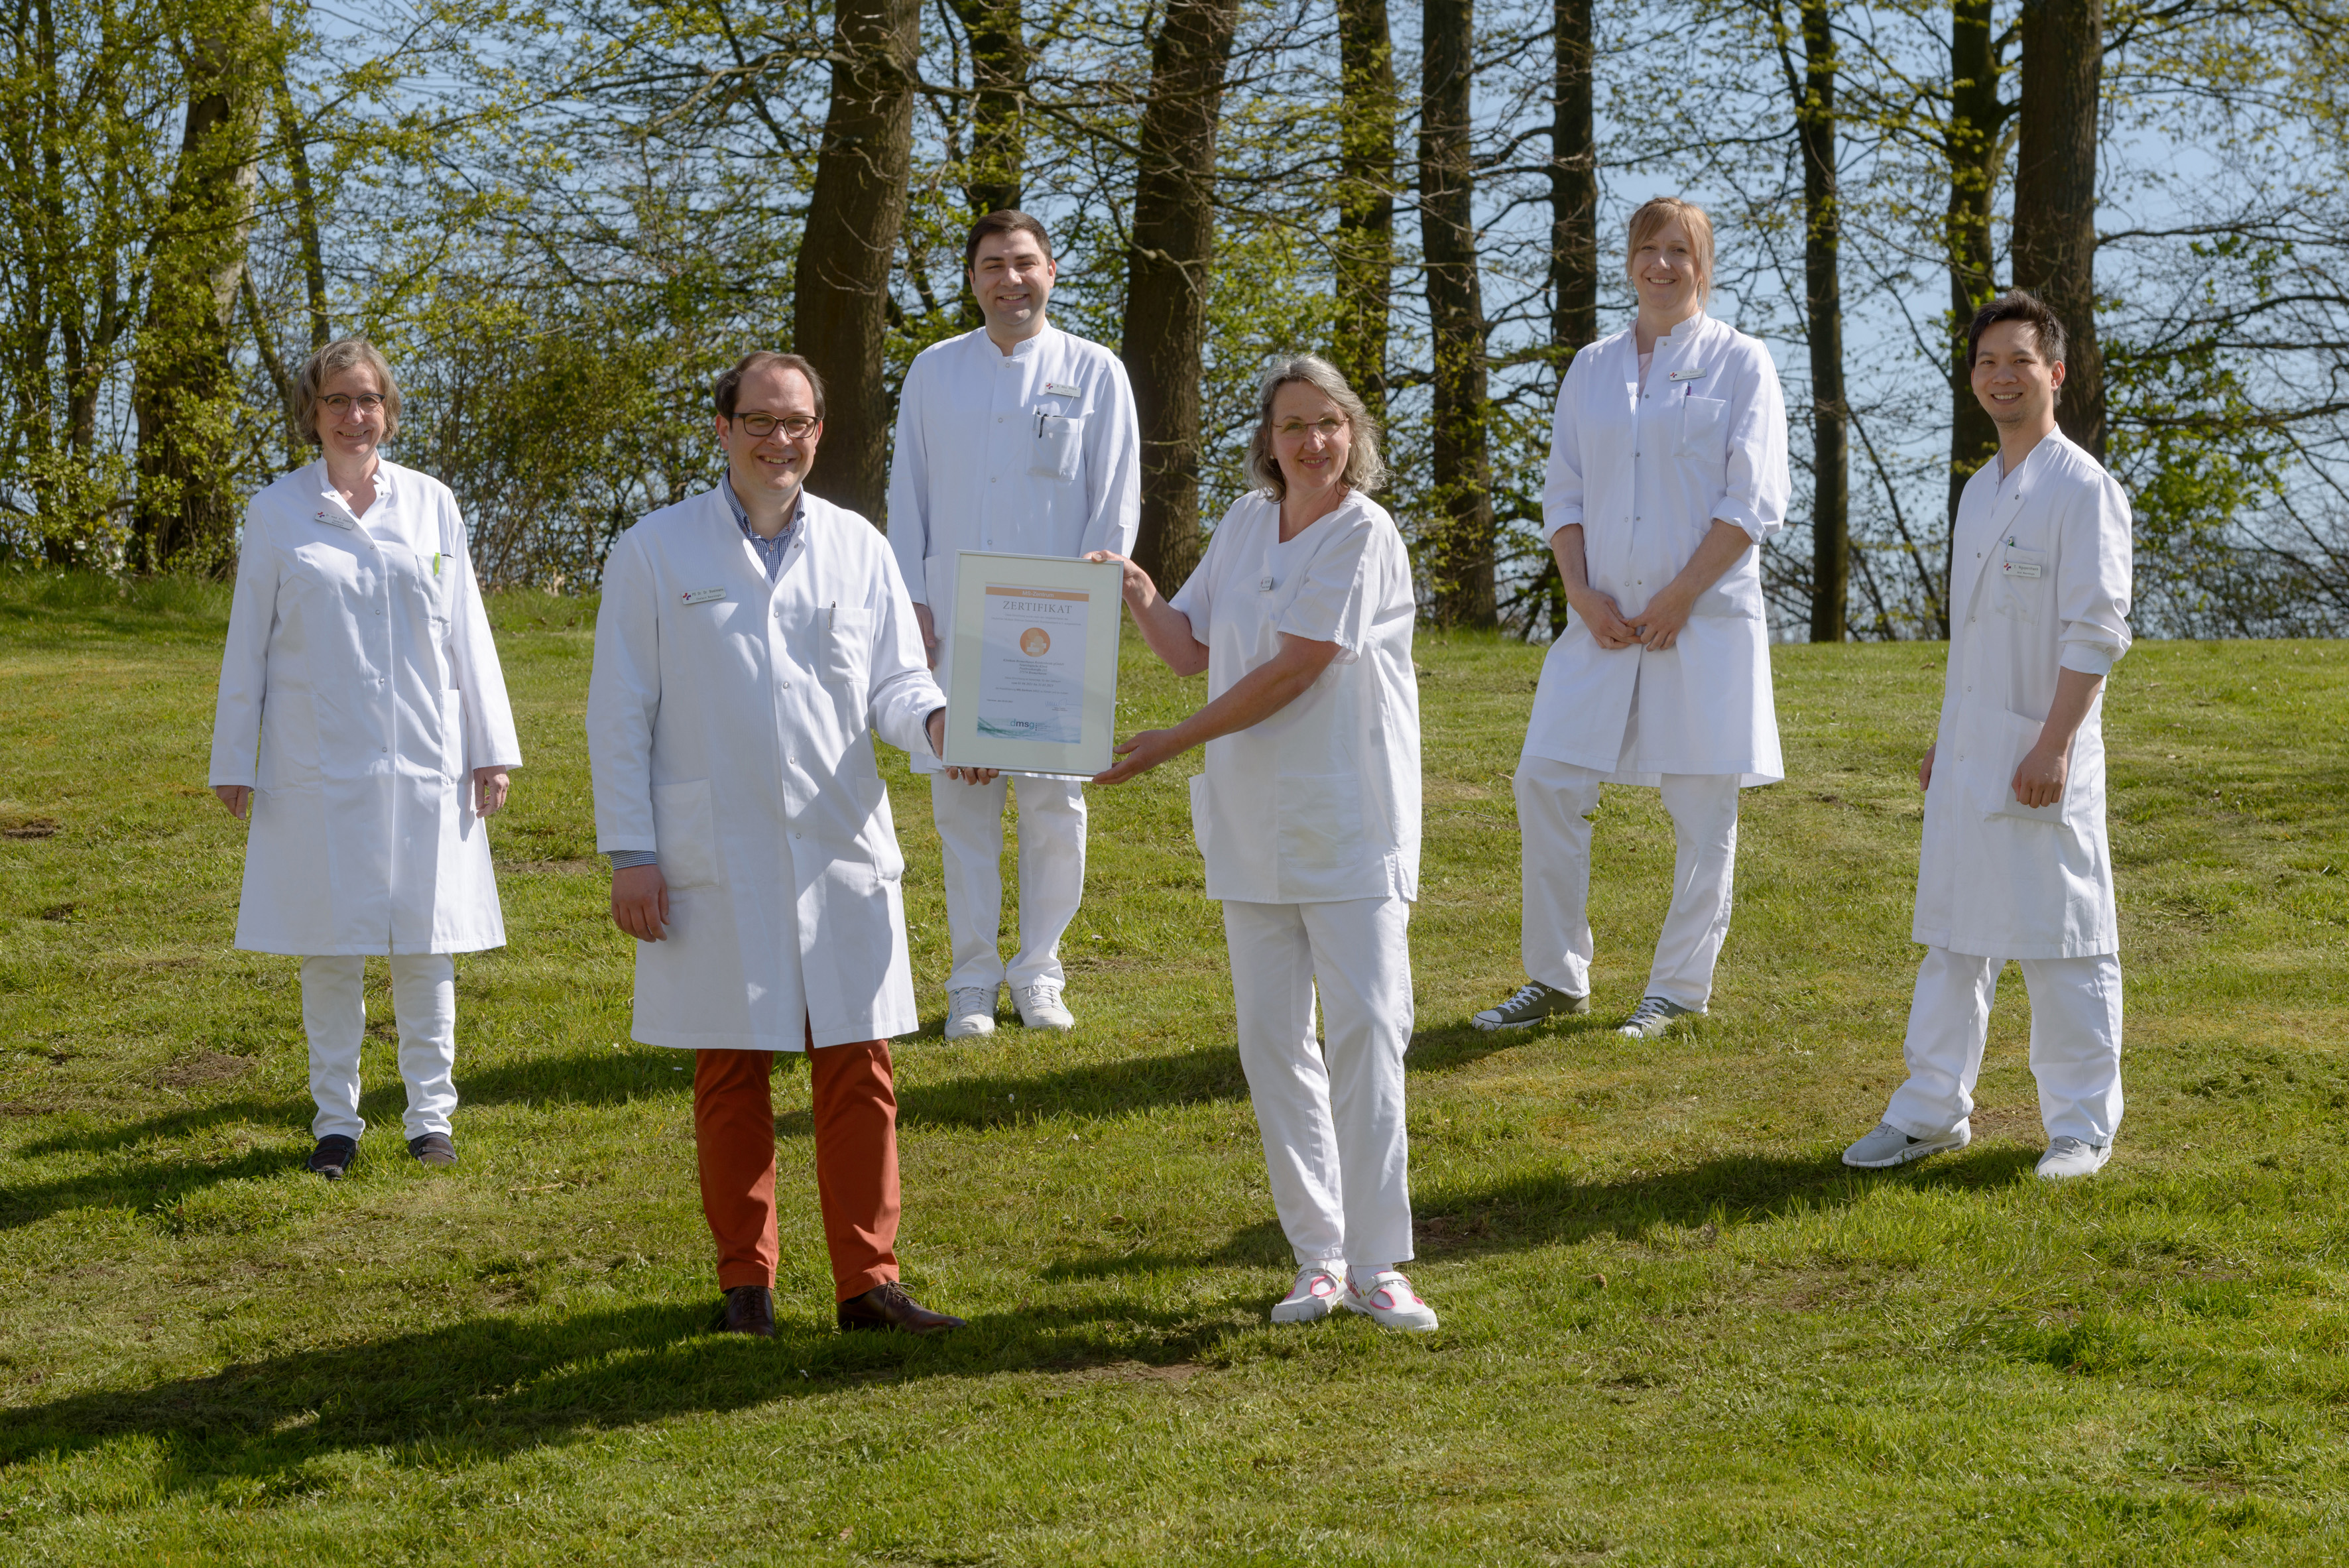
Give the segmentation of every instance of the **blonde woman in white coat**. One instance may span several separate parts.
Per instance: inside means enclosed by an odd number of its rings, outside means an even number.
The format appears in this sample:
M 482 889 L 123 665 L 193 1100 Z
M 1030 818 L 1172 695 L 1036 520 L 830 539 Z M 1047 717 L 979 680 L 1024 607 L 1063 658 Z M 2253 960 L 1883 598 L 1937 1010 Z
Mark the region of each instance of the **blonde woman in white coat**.
M 1206 895 L 1223 901 L 1241 1057 L 1260 1129 L 1275 1205 L 1299 1268 L 1289 1293 L 1270 1310 L 1273 1322 L 1311 1322 L 1340 1305 L 1390 1326 L 1432 1331 L 1438 1320 L 1398 1268 L 1413 1255 L 1402 1062 L 1414 1021 L 1406 926 L 1416 892 L 1420 842 L 1419 724 L 1412 644 L 1416 602 L 1408 556 L 1393 521 L 1367 493 L 1384 480 L 1369 415 L 1335 367 L 1301 355 L 1278 362 L 1263 381 L 1248 471 L 1260 488 L 1237 501 L 1216 530 L 1203 560 L 1172 601 L 1161 599 L 1146 572 L 1125 562 L 1125 600 L 1150 645 L 1178 675 L 1207 674 L 1210 701 L 1180 726 L 1134 735 L 1097 783 L 1121 783 L 1204 742 L 1206 769 L 1190 781 L 1195 830 L 1206 863 Z M 1324 1014 L 1324 1041 L 1314 1038 L 1317 996 Z
M 1626 268 L 1639 301 L 1634 325 L 1580 351 L 1561 386 L 1544 493 L 1544 518 L 1572 613 L 1545 661 L 1515 782 L 1522 849 L 1524 987 L 1472 1020 L 1485 1030 L 1532 1026 L 1553 1016 L 1587 1013 L 1594 944 L 1587 913 L 1592 827 L 1602 782 L 1659 786 L 1676 836 L 1672 893 L 1641 1001 L 1619 1031 L 1630 1037 L 1659 1037 L 1683 1015 L 1705 1013 L 1730 919 L 1739 789 L 1783 779 L 1759 567 L 1760 544 L 1784 525 L 1789 493 L 1785 408 L 1774 365 L 1763 344 L 1703 314 L 1714 266 L 1712 228 L 1702 208 L 1673 197 L 1643 204 L 1630 219 Z
M 296 389 L 296 427 L 324 449 L 321 460 L 278 480 L 251 500 L 243 530 L 216 714 L 210 781 L 232 815 L 251 820 L 235 945 L 247 950 L 300 955 L 315 1119 L 311 1171 L 338 1180 L 357 1152 L 365 955 L 388 955 L 409 1152 L 428 1165 L 453 1164 L 454 954 L 502 946 L 504 933 L 483 820 L 502 808 L 522 754 L 455 500 L 439 480 L 384 460 L 378 449 L 398 430 L 399 392 L 387 361 L 365 340 L 345 339 L 316 352 L 303 368 Z
M 2111 854 L 2106 835 L 2101 698 L 2105 677 L 2130 644 L 2131 514 L 2121 486 L 2055 427 L 2066 344 L 2061 322 L 2034 296 L 2014 290 L 1982 308 L 1968 333 L 1972 388 L 2000 430 L 2000 454 L 1971 476 L 1961 498 L 1953 550 L 1951 635 L 1940 724 L 1918 773 L 1927 796 L 1912 939 L 1925 946 L 1904 1049 L 1910 1076 L 1892 1096 L 1880 1126 L 1845 1151 L 1846 1164 L 1881 1169 L 1965 1145 L 1997 978 L 2007 959 L 2020 960 L 2033 1006 L 2030 1052 L 2049 1144 L 2037 1173 L 2052 1181 L 2094 1174 L 2107 1160 L 2121 1117 L 2122 990 Z

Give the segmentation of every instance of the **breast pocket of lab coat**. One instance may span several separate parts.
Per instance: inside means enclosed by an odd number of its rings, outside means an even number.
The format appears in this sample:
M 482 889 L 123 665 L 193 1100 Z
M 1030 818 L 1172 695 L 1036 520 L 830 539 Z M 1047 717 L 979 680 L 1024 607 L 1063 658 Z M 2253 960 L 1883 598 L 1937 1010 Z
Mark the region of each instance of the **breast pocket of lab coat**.
M 1082 416 L 1043 413 L 1037 416 L 1034 424 L 1030 474 L 1063 482 L 1074 481 L 1081 461 L 1082 432 L 1085 421 Z
M 826 610 L 820 642 L 819 676 L 829 688 L 849 696 L 861 707 L 868 686 L 872 643 L 874 633 L 874 612 L 860 608 L 839 607 Z
M 657 861 L 664 882 L 672 891 L 713 885 L 720 880 L 709 780 L 702 779 L 652 786 L 652 800 Z
M 2012 542 L 2001 542 L 1992 563 L 2000 580 L 1993 602 L 1994 613 L 2015 622 L 2034 623 L 2040 619 L 2042 600 L 2053 586 L 2053 569 L 2049 552 Z

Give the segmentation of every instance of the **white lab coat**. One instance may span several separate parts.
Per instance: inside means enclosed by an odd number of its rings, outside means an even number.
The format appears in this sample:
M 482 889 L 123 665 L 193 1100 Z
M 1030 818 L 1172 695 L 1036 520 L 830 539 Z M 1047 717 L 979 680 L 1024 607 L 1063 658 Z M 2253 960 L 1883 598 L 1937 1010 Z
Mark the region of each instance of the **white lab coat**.
M 502 945 L 505 937 L 485 827 L 473 810 L 472 769 L 522 764 L 499 660 L 470 562 L 464 525 L 451 493 L 435 479 L 386 461 L 378 463 L 376 502 L 357 520 L 328 482 L 322 459 L 273 482 L 248 503 L 215 717 L 210 783 L 254 787 L 235 946 L 264 952 L 313 956 L 469 952 Z
M 948 686 L 957 552 L 971 551 L 1076 557 L 1099 549 L 1130 556 L 1138 527 L 1140 451 L 1138 421 L 1125 369 L 1111 350 L 1049 325 L 1005 356 L 980 329 L 938 343 L 916 357 L 901 390 L 888 499 L 890 547 L 911 598 L 928 606 L 940 641 L 938 679 Z M 916 759 L 917 770 L 936 771 L 926 752 Z
M 927 755 L 925 719 L 945 703 L 926 667 L 919 634 L 885 540 L 863 517 L 811 496 L 773 584 L 715 489 L 646 517 L 622 536 L 607 560 L 586 714 L 600 851 L 655 851 L 670 896 L 667 940 L 638 944 L 633 1038 L 661 1047 L 800 1051 L 812 1032 L 817 1047 L 906 1034 L 918 1026 L 902 908 L 902 861 L 873 738 Z
M 1206 744 L 1206 770 L 1190 780 L 1195 833 L 1206 861 L 1207 897 L 1257 904 L 1392 898 L 1415 901 L 1421 843 L 1419 716 L 1412 644 L 1417 604 L 1406 548 L 1391 516 L 1374 500 L 1356 493 L 1285 544 L 1278 540 L 1278 503 L 1258 491 L 1237 500 L 1214 532 L 1201 563 L 1170 602 L 1209 649 L 1208 692 L 1210 702 L 1278 653 L 1280 634 L 1339 645 L 1340 652 L 1308 690 L 1268 719 Z
M 2127 648 L 2132 563 L 2131 513 L 2122 488 L 2094 459 L 2057 432 L 2038 444 L 2002 491 L 1998 460 L 1979 469 L 1962 492 L 1956 527 L 1951 602 L 1956 607 L 1932 779 L 1927 794 L 1913 940 L 1968 954 L 2033 960 L 2116 953 L 2117 928 L 2106 810 L 2101 692 L 2074 739 L 2064 797 L 2054 808 L 2022 808 L 2010 788 L 2016 766 L 2034 743 L 2054 700 L 2060 666 L 2103 676 Z
M 1543 499 L 1545 534 L 1581 524 L 1589 581 L 1631 619 L 1685 567 L 1716 519 L 1741 527 L 1756 545 L 1699 598 L 1673 648 L 1603 650 L 1577 614 L 1547 655 L 1529 720 L 1525 753 L 1599 770 L 1618 783 L 1657 785 L 1664 773 L 1736 775 L 1744 786 L 1774 782 L 1785 777 L 1773 697 L 1758 546 L 1784 525 L 1790 490 L 1785 411 L 1774 364 L 1761 342 L 1702 315 L 1657 341 L 1643 391 L 1630 327 L 1582 349 L 1568 371 L 1557 407 Z

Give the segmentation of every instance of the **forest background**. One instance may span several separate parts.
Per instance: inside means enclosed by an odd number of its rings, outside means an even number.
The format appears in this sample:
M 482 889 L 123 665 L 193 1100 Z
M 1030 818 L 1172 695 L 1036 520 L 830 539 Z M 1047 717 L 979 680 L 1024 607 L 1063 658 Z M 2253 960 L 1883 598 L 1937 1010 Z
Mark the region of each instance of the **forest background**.
M 2140 630 L 2205 636 L 2330 633 L 2349 625 L 2349 0 L 398 0 L 368 8 L 239 0 L 12 0 L 0 25 L 1 562 L 133 573 L 222 571 L 246 495 L 305 459 L 286 418 L 293 376 L 312 347 L 358 332 L 387 349 L 408 393 L 397 458 L 452 485 L 492 583 L 588 589 L 619 530 L 715 478 L 708 386 L 747 346 L 797 347 L 826 372 L 832 410 L 812 487 L 886 523 L 882 499 L 896 387 L 916 352 L 978 322 L 962 279 L 961 236 L 975 213 L 1016 204 L 1050 223 L 1061 261 L 1054 319 L 1125 357 L 1144 428 L 1143 562 L 1178 581 L 1237 491 L 1254 377 L 1271 352 L 1307 347 L 1337 358 L 1387 422 L 1394 494 L 1433 622 L 1553 635 L 1565 607 L 1538 531 L 1540 476 L 1557 382 L 1576 349 L 1629 319 L 1619 239 L 1630 206 L 1662 191 L 1704 201 L 1720 229 L 1718 314 L 1774 346 L 1795 427 L 1795 509 L 1765 562 L 1776 634 L 1826 640 L 1943 636 L 1949 519 L 1959 486 L 1993 445 L 1958 364 L 1963 317 L 1998 286 L 2041 288 L 2075 337 L 2064 424 L 2118 473 L 2136 503 Z

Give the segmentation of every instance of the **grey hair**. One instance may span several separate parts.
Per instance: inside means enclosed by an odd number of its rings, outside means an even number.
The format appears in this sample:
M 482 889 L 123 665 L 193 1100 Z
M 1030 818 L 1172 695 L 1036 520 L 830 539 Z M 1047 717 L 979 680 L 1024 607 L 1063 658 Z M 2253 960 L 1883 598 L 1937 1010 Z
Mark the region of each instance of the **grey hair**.
M 1246 475 L 1276 501 L 1286 498 L 1286 482 L 1272 452 L 1272 404 L 1280 387 L 1292 383 L 1307 383 L 1326 395 L 1346 418 L 1352 431 L 1348 460 L 1341 480 L 1351 490 L 1368 495 L 1384 487 L 1389 474 L 1378 449 L 1380 428 L 1362 401 L 1334 365 L 1316 355 L 1301 354 L 1279 356 L 1269 365 L 1258 384 L 1258 421 L 1246 460 Z
M 376 377 L 384 400 L 384 441 L 397 437 L 402 399 L 388 359 L 366 338 L 352 337 L 333 342 L 311 355 L 299 374 L 295 394 L 294 423 L 299 436 L 312 446 L 322 445 L 316 425 L 324 382 L 337 373 L 363 366 L 370 369 Z

